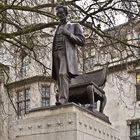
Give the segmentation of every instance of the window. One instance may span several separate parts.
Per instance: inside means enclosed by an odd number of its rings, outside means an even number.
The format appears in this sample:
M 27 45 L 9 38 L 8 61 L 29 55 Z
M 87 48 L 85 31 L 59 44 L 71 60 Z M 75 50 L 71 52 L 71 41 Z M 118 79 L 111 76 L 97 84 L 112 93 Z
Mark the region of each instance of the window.
M 42 104 L 42 107 L 46 107 L 50 105 L 50 87 L 48 86 L 42 86 L 41 91 L 41 96 L 42 102 L 41 100 Z
M 90 59 L 85 59 L 84 64 L 84 71 L 89 71 L 93 69 L 95 65 L 95 59 L 93 58 L 88 58 Z
M 138 34 L 138 43 L 140 46 L 140 34 Z
M 119 58 L 120 52 L 117 50 L 112 48 L 111 53 L 110 51 L 111 59 L 115 59 L 115 60 Z
M 138 34 L 138 44 L 140 48 L 140 35 L 140 34 Z M 139 47 L 138 49 L 138 53 L 140 56 L 140 49 Z
M 139 84 L 140 84 L 140 73 L 137 73 L 136 76 L 136 83 Z
M 134 121 L 136 122 L 131 122 L 130 127 L 130 140 L 140 140 L 140 121 Z
M 28 74 L 29 69 L 30 59 L 27 55 L 22 61 L 21 70 L 21 74 L 22 78 L 25 78 Z
M 139 101 L 140 101 L 140 73 L 136 73 L 136 100 Z
M 85 52 L 84 56 L 85 54 L 85 59 L 95 57 L 95 48 L 93 48 L 92 45 L 91 47 L 89 43 L 86 47 L 84 54 Z
M 29 89 L 23 89 L 25 90 L 18 91 L 17 94 L 17 105 L 18 115 L 21 116 L 29 112 L 30 108 L 30 94 Z
M 95 48 L 94 48 L 92 43 L 87 43 L 85 48 L 84 49 L 84 54 L 83 65 L 83 69 L 84 71 L 88 71 L 92 70 L 95 64 L 95 58 L 96 52 Z

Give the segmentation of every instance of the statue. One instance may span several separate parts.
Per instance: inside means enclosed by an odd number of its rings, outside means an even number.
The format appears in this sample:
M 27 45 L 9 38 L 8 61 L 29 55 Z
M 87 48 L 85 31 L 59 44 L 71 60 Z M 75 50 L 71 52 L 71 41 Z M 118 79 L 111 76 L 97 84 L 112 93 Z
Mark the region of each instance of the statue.
M 67 20 L 68 11 L 67 7 L 60 5 L 59 4 L 56 8 L 56 13 L 60 21 L 60 23 L 56 31 L 53 42 L 52 56 L 53 60 L 52 65 L 52 79 L 54 79 L 58 84 L 58 90 L 56 106 L 57 105 L 65 104 L 69 102 L 73 102 L 77 104 L 85 105 L 89 105 L 89 110 L 94 111 L 95 110 L 97 101 L 99 100 L 100 102 L 99 112 L 102 113 L 106 104 L 106 97 L 105 93 L 103 89 L 105 85 L 108 65 L 105 66 L 102 71 L 96 72 L 92 73 L 94 74 L 86 74 L 78 75 L 78 71 L 77 56 L 76 57 L 77 51 L 77 46 L 83 46 L 85 42 L 85 38 L 82 31 L 80 24 L 76 23 L 72 23 L 68 21 Z
M 53 42 L 52 59 L 53 59 L 52 66 L 52 79 L 54 79 L 58 84 L 58 102 L 55 104 L 64 104 L 68 102 L 69 98 L 69 90 L 70 82 L 71 78 L 74 78 L 79 75 L 78 74 L 77 54 L 77 45 L 79 46 L 83 46 L 85 41 L 85 38 L 83 34 L 82 29 L 79 23 L 72 23 L 68 21 L 67 22 L 68 8 L 62 5 L 58 5 L 56 8 L 56 13 L 60 21 L 60 23 L 56 31 Z

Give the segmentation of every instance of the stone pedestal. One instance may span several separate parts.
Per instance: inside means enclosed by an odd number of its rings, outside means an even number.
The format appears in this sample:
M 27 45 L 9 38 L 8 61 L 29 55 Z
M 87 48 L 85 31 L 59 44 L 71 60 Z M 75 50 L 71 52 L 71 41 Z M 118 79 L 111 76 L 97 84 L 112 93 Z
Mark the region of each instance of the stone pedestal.
M 17 122 L 16 129 L 17 127 L 16 136 L 16 140 L 121 140 L 118 138 L 119 134 L 118 131 L 113 128 L 112 127 L 108 120 L 108 118 L 104 115 L 100 113 L 95 111 L 93 113 L 75 104 L 65 104 L 67 105 L 59 106 L 54 106 L 49 108 L 32 110 L 25 118 L 21 119 L 20 118 Z

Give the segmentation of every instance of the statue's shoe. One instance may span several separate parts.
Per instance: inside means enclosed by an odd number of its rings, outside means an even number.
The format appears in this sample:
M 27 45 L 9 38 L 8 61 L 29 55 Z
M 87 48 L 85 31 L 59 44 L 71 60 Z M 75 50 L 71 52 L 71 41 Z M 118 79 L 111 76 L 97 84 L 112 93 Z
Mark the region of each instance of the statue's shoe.
M 56 105 L 62 105 L 67 103 L 67 101 L 66 100 L 62 98 L 63 99 L 60 99 L 57 103 L 56 101 Z

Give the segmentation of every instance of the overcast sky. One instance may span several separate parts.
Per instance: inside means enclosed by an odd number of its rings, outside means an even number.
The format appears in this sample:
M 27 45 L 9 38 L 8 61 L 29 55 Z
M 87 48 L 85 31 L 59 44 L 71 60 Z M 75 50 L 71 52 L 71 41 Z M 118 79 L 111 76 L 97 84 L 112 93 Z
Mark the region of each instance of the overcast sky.
M 116 14 L 118 15 L 115 15 L 116 20 L 115 25 L 117 25 L 125 23 L 128 21 L 127 18 L 124 18 L 126 17 L 121 14 Z M 78 1 L 77 4 L 80 5 L 88 5 L 89 4 L 90 6 L 91 2 L 89 2 L 94 0 L 81 0 L 83 1 Z M 98 0 L 101 2 L 106 1 L 104 0 Z M 88 1 L 88 2 L 87 3 L 87 1 Z

